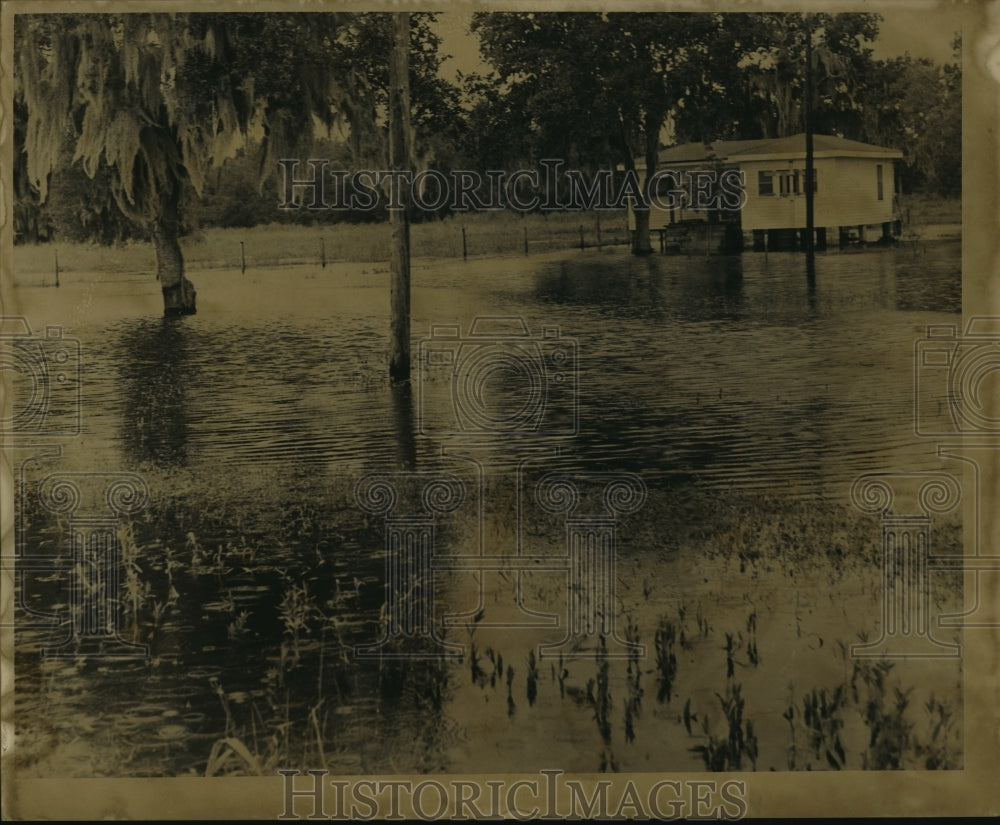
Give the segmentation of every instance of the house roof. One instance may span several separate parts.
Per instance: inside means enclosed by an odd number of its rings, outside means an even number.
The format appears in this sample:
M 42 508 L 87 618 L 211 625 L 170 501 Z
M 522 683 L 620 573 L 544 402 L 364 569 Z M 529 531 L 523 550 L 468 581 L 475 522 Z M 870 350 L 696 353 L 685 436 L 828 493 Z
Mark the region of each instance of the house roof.
M 734 162 L 780 158 L 805 158 L 805 133 L 800 133 L 789 137 L 770 139 L 715 141 L 707 144 L 699 142 L 679 145 L 660 151 L 659 158 L 661 165 L 681 164 L 710 161 Z M 813 134 L 814 157 L 847 157 L 902 158 L 902 151 L 829 135 Z

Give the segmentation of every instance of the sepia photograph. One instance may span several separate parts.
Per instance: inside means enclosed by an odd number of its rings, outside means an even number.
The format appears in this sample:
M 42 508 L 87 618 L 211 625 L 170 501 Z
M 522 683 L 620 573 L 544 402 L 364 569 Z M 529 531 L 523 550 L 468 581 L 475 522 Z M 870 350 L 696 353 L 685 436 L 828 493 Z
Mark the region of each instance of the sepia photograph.
M 998 815 L 1000 583 L 1000 307 L 996 258 L 998 13 L 986 2 L 823 4 L 453 4 L 4 2 L 0 48 L 0 375 L 3 815 L 5 819 L 747 819 L 767 817 Z

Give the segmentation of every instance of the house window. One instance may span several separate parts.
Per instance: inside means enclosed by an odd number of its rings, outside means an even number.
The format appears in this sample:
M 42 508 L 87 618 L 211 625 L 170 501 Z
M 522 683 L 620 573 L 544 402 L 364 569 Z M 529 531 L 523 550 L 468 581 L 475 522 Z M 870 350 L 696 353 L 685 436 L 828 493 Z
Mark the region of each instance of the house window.
M 883 169 L 882 164 L 876 165 L 877 187 L 877 199 L 881 202 L 884 198 Z
M 779 179 L 780 195 L 799 194 L 800 190 L 799 177 L 799 172 L 797 171 L 784 171 L 779 173 Z
M 758 192 L 760 196 L 770 196 L 774 194 L 773 172 L 758 172 Z

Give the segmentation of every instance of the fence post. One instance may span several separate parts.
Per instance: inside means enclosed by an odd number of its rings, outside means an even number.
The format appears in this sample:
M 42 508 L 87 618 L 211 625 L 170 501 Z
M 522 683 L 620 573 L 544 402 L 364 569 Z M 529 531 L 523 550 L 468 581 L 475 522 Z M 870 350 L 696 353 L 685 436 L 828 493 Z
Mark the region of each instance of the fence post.
M 54 250 L 55 260 L 55 286 L 58 288 L 60 285 L 59 278 L 59 274 L 60 270 L 59 267 L 58 254 L 58 250 Z
M 525 225 L 524 232 L 524 255 L 527 256 L 529 255 L 529 249 L 528 230 Z
M 580 244 L 580 250 L 584 250 L 585 246 L 584 241 L 584 233 L 583 226 L 581 225 L 579 226 Z
M 325 269 L 326 264 L 325 245 L 325 237 L 321 237 L 321 268 Z
M 465 226 L 462 226 L 462 248 L 463 260 L 467 260 L 467 247 L 466 230 Z
M 241 274 L 245 272 L 246 268 L 245 249 L 244 241 L 240 240 L 241 254 Z

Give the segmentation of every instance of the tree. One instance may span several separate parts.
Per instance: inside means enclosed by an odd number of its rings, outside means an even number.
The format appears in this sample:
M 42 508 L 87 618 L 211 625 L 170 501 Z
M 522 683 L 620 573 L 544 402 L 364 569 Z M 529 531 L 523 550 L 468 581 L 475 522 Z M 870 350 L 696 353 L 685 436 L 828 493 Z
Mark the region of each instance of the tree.
M 387 140 L 391 61 L 386 59 L 394 47 L 394 26 L 399 20 L 390 13 L 367 13 L 353 15 L 345 22 L 336 49 L 329 54 L 336 73 L 345 75 L 353 72 L 359 81 L 352 105 L 375 114 L 362 129 L 352 129 L 350 136 L 356 160 L 383 164 L 387 161 Z M 441 40 L 433 27 L 437 15 L 424 12 L 409 14 L 407 63 L 410 104 L 409 118 L 413 134 L 413 152 L 424 165 L 453 150 L 444 146 L 461 138 L 463 128 L 459 89 L 440 75 L 440 67 L 446 56 L 440 52 Z
M 506 95 L 514 97 L 516 111 L 523 112 L 521 127 L 537 157 L 557 157 L 601 164 L 614 155 L 627 172 L 635 176 L 637 155 L 645 161 L 644 191 L 657 170 L 661 133 L 668 122 L 705 140 L 725 130 L 727 120 L 719 116 L 740 90 L 739 58 L 754 48 L 754 29 L 745 27 L 749 16 L 699 13 L 623 13 L 591 14 L 486 13 L 474 15 L 472 27 L 480 36 L 482 54 L 493 67 Z M 648 209 L 635 208 L 636 222 L 633 250 L 637 255 L 651 252 Z
M 876 14 L 765 13 L 755 16 L 761 36 L 760 45 L 746 60 L 744 68 L 748 82 L 749 112 L 756 123 L 757 134 L 743 137 L 785 137 L 802 131 L 806 76 L 806 38 L 810 38 L 812 82 L 812 115 L 814 132 L 840 135 L 853 139 L 863 139 L 864 104 L 859 91 L 875 66 L 870 45 L 877 37 L 880 16 Z
M 909 55 L 878 61 L 864 82 L 864 129 L 866 140 L 903 149 L 902 183 L 907 192 L 917 188 L 949 198 L 961 194 L 961 131 L 962 125 L 960 37 L 955 36 L 953 62 L 940 65 L 927 58 L 914 58 Z
M 14 198 L 13 223 L 15 243 L 27 242 L 36 244 L 41 240 L 47 240 L 52 234 L 51 222 L 44 213 L 36 190 L 30 185 L 26 159 L 23 152 L 15 152 L 12 179 Z M 15 97 L 12 114 L 14 133 L 14 142 L 16 146 L 23 146 L 27 129 L 28 111 L 23 99 Z
M 154 244 L 166 315 L 194 313 L 196 292 L 186 276 L 180 246 L 182 198 L 188 187 L 200 194 L 208 171 L 257 129 L 263 132 L 261 170 L 273 169 L 278 148 L 291 149 L 311 142 L 314 118 L 331 127 L 344 113 L 336 104 L 350 100 L 355 76 L 339 77 L 327 69 L 326 56 L 334 46 L 342 16 L 335 14 L 41 14 L 16 16 L 16 96 L 28 108 L 24 147 L 28 181 L 44 203 L 52 174 L 65 166 L 64 142 L 72 144 L 72 159 L 93 179 L 103 170 L 108 176 L 108 191 L 118 210 L 149 233 Z

